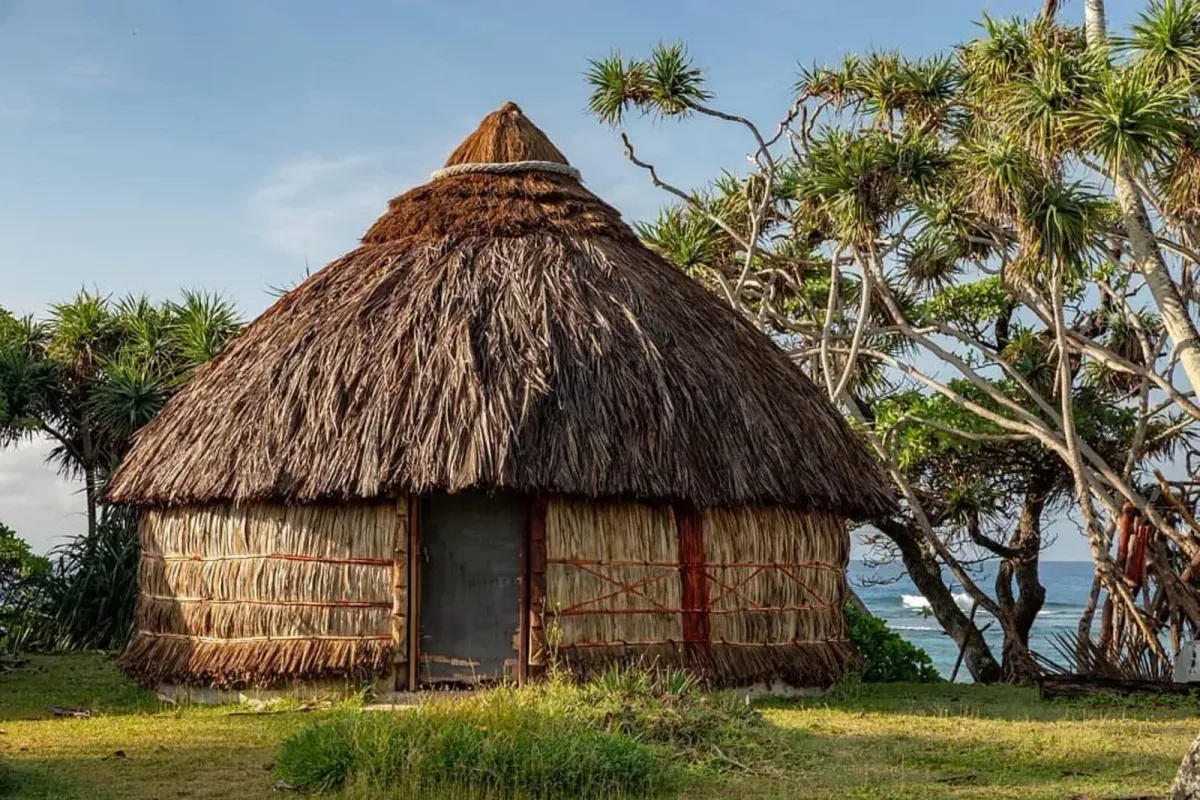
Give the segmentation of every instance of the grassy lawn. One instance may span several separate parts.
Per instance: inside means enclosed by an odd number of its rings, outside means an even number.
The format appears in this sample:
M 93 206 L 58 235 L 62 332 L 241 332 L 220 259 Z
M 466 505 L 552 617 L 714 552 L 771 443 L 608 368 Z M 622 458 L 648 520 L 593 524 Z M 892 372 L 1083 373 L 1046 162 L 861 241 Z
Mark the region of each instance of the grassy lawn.
M 692 783 L 685 796 L 698 798 L 769 797 L 955 798 L 960 797 L 1116 798 L 1162 795 L 1200 724 L 1195 704 L 1154 702 L 1143 699 L 1104 703 L 1040 702 L 1033 690 L 962 685 L 858 685 L 826 698 L 762 703 L 762 710 L 774 729 L 770 744 L 730 774 Z M 272 767 L 280 741 L 331 711 L 249 714 L 242 707 L 170 707 L 120 677 L 104 654 L 64 656 L 34 656 L 15 671 L 0 674 L 0 795 L 27 798 L 278 798 Z M 49 706 L 91 709 L 91 718 L 55 718 Z

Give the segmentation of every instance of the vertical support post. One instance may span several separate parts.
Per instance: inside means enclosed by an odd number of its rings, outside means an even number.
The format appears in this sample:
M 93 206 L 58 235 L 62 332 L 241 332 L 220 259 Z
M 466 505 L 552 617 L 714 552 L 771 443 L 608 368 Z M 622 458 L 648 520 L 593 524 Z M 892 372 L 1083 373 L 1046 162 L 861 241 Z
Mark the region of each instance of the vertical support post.
M 392 588 L 393 691 L 407 687 L 408 679 L 409 646 L 407 625 L 408 617 L 409 528 L 410 524 L 409 518 L 413 511 L 406 496 L 397 499 L 397 520 L 393 541 Z
M 539 496 L 534 499 L 531 507 L 528 526 L 527 574 L 528 580 L 526 619 L 524 623 L 528 630 L 526 678 L 535 678 L 543 672 L 548 662 L 549 656 L 544 625 L 544 615 L 546 599 L 546 522 L 548 498 Z
M 408 603 L 407 629 L 408 637 L 408 667 L 407 682 L 409 691 L 417 691 L 419 687 L 420 629 L 420 565 L 421 553 L 420 528 L 421 508 L 420 497 L 415 494 L 408 494 L 408 558 L 407 591 Z
M 519 611 L 519 626 L 517 638 L 517 649 L 518 653 L 516 675 L 518 686 L 524 686 L 528 680 L 530 613 L 530 547 L 532 508 L 537 498 L 529 502 L 522 534 L 520 562 Z
M 709 611 L 709 592 L 702 518 L 700 513 L 693 505 L 681 503 L 674 507 L 678 538 L 679 565 L 681 581 L 682 631 L 689 658 L 711 652 L 711 629 Z

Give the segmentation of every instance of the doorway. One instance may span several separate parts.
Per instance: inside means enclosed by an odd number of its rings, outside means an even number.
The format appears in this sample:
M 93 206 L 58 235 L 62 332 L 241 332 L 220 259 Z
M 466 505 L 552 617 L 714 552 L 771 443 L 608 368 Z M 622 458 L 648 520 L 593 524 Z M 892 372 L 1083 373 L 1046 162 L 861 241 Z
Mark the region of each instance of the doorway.
M 523 550 L 530 501 L 523 496 L 505 493 L 462 492 L 429 494 L 420 499 L 419 619 L 418 677 L 421 685 L 476 685 L 517 677 L 522 635 Z

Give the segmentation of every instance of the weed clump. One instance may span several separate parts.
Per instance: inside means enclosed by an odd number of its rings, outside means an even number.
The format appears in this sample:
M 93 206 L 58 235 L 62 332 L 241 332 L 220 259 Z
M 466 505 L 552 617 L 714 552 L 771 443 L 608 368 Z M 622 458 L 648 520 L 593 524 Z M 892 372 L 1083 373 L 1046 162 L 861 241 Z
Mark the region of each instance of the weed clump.
M 666 793 L 692 776 L 742 763 L 728 754 L 744 754 L 765 731 L 760 713 L 734 694 L 701 692 L 694 678 L 680 672 L 616 668 L 583 685 L 555 678 L 543 686 L 520 688 L 504 687 L 465 698 L 430 699 L 411 710 L 398 713 L 346 713 L 304 729 L 283 743 L 276 765 L 282 778 L 298 788 L 317 791 L 338 790 L 347 787 L 424 792 L 468 791 L 485 795 L 544 798 L 641 797 Z

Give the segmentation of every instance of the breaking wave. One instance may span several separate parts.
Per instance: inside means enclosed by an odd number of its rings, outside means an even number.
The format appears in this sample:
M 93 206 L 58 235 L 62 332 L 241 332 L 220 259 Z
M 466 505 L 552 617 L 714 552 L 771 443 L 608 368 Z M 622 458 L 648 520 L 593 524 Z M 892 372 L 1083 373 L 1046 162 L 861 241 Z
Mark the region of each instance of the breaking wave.
M 901 602 L 904 608 L 914 611 L 926 616 L 933 614 L 929 600 L 920 595 L 915 595 L 903 594 L 901 597 Z M 953 594 L 954 601 L 959 607 L 965 611 L 969 611 L 973 602 L 969 595 L 960 592 Z

